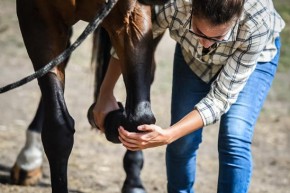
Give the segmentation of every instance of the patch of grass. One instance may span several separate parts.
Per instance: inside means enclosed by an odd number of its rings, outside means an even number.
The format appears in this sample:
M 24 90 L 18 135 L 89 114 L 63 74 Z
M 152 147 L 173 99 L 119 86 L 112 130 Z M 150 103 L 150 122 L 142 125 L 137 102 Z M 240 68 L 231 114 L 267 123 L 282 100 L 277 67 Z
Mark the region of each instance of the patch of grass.
M 280 62 L 279 66 L 278 71 L 283 72 L 288 72 L 290 71 L 290 67 L 289 63 L 290 59 L 290 40 L 289 36 L 290 32 L 290 5 L 289 0 L 274 0 L 273 2 L 276 9 L 281 16 L 284 20 L 286 24 L 285 28 L 284 29 L 281 34 L 281 40 L 282 46 L 281 53 Z

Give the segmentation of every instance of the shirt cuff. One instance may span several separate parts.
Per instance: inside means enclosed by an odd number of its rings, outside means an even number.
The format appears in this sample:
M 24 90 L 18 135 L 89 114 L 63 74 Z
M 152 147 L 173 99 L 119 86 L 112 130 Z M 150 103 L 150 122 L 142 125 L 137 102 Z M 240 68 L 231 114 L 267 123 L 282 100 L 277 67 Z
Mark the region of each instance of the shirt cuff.
M 202 102 L 198 103 L 195 107 L 195 109 L 197 109 L 201 116 L 205 127 L 206 126 L 207 126 L 212 124 L 218 121 L 219 119 L 217 117 L 215 112 L 214 111 L 212 106 L 211 105 L 204 102 Z

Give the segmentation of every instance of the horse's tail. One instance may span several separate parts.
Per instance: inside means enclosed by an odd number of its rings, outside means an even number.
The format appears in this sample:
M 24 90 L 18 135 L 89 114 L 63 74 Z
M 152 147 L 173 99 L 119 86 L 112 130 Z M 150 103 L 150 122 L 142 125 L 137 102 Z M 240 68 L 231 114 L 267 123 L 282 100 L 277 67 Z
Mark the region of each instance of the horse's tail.
M 110 51 L 112 46 L 111 43 L 109 36 L 107 32 L 104 28 L 100 27 L 95 30 L 95 31 L 93 35 L 93 39 L 92 56 L 91 61 L 92 65 L 96 64 L 95 71 L 94 98 L 96 102 L 96 100 L 98 96 L 101 84 L 103 80 L 107 70 L 110 58 Z

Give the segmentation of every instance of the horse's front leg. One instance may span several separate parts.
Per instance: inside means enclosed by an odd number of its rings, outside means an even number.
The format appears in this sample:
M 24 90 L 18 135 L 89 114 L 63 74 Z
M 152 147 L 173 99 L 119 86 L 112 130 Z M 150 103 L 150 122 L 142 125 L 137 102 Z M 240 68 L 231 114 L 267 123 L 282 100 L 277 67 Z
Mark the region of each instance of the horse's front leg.
M 153 57 L 154 48 L 153 47 L 153 39 L 151 19 L 151 7 L 137 4 L 135 8 L 129 16 L 125 31 L 124 42 L 124 50 L 123 54 L 124 56 L 122 68 L 122 72 L 127 94 L 125 109 L 127 122 L 124 126 L 127 130 L 136 131 L 136 126 L 143 124 L 150 124 L 155 123 L 155 118 L 151 110 L 150 97 L 150 91 L 152 79 Z
M 125 110 L 126 120 L 123 126 L 128 130 L 133 131 L 137 131 L 137 126 L 143 124 L 151 124 L 155 123 L 155 118 L 151 110 L 150 97 L 150 88 L 153 77 L 152 73 L 153 65 L 153 40 L 151 20 L 151 7 L 137 4 L 128 19 L 128 22 L 126 26 L 124 40 L 124 55 L 122 71 L 127 94 Z M 122 189 L 122 193 L 141 193 L 146 192 L 141 181 L 140 175 L 143 165 L 143 155 L 142 151 L 133 152 L 131 151 L 127 151 L 124 157 L 123 163 L 124 169 L 126 172 L 126 179 Z
M 42 103 L 44 109 L 42 131 L 42 140 L 45 152 L 47 156 L 50 166 L 52 189 L 52 193 L 64 193 L 68 192 L 67 185 L 67 166 L 68 160 L 73 144 L 74 122 L 67 109 L 64 98 L 64 63 L 38 80 L 42 96 Z M 54 13 L 47 10 L 52 7 L 46 7 L 39 2 L 36 6 L 36 1 L 28 0 L 17 0 L 17 11 L 19 22 L 25 45 L 34 67 L 37 70 L 45 65 L 63 51 L 67 46 L 69 39 L 69 30 L 66 26 L 62 24 L 60 19 L 55 17 L 58 15 L 52 14 Z

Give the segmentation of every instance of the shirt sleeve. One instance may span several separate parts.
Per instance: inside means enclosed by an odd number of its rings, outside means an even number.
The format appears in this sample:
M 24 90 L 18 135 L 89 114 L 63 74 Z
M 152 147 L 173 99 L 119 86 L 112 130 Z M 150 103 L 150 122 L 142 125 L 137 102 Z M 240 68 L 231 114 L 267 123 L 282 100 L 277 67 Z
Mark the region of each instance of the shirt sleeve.
M 203 120 L 205 126 L 212 124 L 218 121 L 223 114 L 228 111 L 231 105 L 236 102 L 237 99 L 240 92 L 244 87 L 248 79 L 254 70 L 256 66 L 257 61 L 266 44 L 268 40 L 269 32 L 268 28 L 266 24 L 262 24 L 260 27 L 253 32 L 249 32 L 243 31 L 239 33 L 251 34 L 244 40 L 235 52 L 229 58 L 219 74 L 216 80 L 212 83 L 211 88 L 209 92 L 206 97 L 201 100 L 195 107 L 199 112 Z
M 172 20 L 171 11 L 172 13 L 172 7 L 171 3 L 169 3 L 162 6 L 154 6 L 155 16 L 153 24 L 153 38 L 155 38 L 164 33 L 167 28 L 169 28 L 169 26 Z

